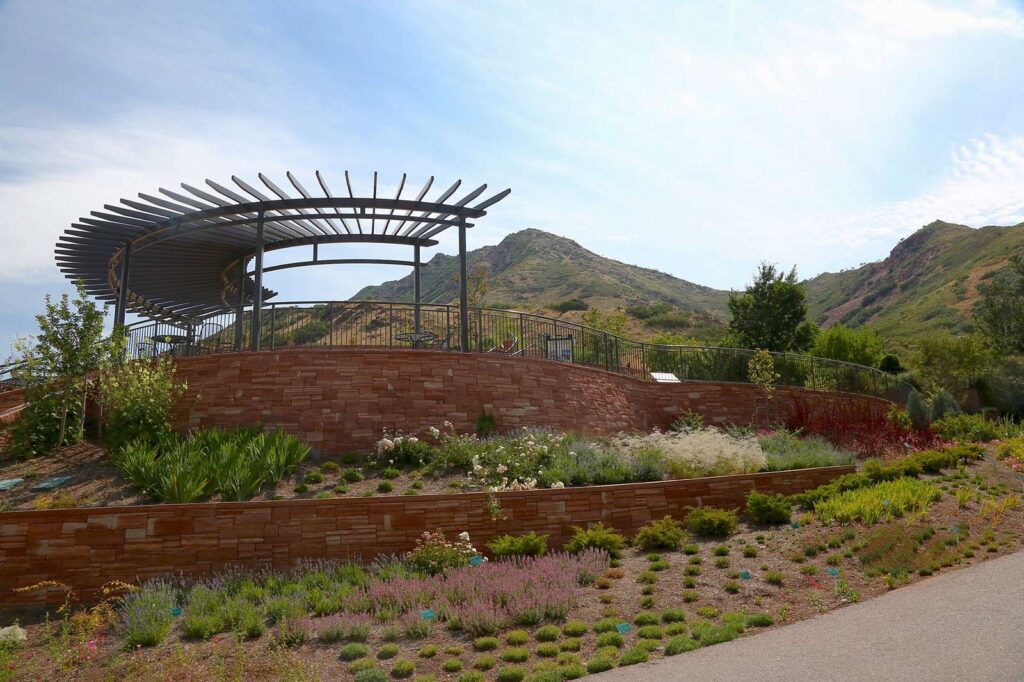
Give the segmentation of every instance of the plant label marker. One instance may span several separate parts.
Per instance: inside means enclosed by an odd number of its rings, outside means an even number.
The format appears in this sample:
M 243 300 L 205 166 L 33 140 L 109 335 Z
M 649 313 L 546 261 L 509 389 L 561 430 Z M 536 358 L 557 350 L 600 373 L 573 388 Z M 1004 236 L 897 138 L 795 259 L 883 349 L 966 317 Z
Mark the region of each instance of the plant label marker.
M 474 567 L 478 567 L 484 564 L 486 560 L 483 556 L 474 556 L 469 559 L 470 565 Z
M 751 572 L 748 570 L 744 570 L 739 573 L 739 577 L 743 580 L 749 580 L 753 577 L 752 576 Z
M 7 491 L 11 490 L 20 484 L 25 479 L 19 478 L 10 479 L 0 480 L 0 491 Z
M 839 574 L 838 569 L 837 569 L 833 567 L 828 567 L 826 572 L 832 577 L 837 577 Z
M 888 499 L 884 499 L 883 498 L 882 503 L 884 506 L 888 506 L 890 505 L 890 501 Z
M 174 607 L 170 609 L 170 612 L 173 617 L 180 617 L 182 613 L 182 609 L 179 607 Z
M 799 523 L 794 521 L 795 522 L 791 522 L 790 527 L 793 529 L 798 529 L 799 527 Z
M 628 634 L 631 630 L 631 625 L 627 623 L 620 623 L 616 625 L 616 629 L 619 634 Z
M 60 476 L 47 479 L 32 487 L 32 491 L 46 491 L 55 489 L 64 486 L 71 481 L 71 476 Z
M 436 614 L 434 610 L 427 609 L 420 611 L 420 615 L 421 619 L 426 620 L 436 620 Z

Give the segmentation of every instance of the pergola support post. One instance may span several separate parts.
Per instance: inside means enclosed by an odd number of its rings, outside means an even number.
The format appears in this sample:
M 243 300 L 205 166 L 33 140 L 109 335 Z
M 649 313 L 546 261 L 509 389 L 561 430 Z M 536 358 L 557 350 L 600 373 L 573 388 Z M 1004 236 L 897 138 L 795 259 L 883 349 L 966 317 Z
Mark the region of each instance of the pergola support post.
M 463 352 L 470 352 L 470 336 L 469 323 L 468 300 L 466 226 L 465 218 L 461 218 L 459 222 L 459 309 L 460 331 L 460 344 Z
M 130 270 L 131 242 L 127 242 L 125 246 L 120 266 L 119 278 L 120 280 L 117 300 L 115 306 L 114 327 L 123 326 L 125 322 L 129 274 Z
M 261 317 L 261 313 L 263 286 L 262 285 L 264 248 L 265 244 L 264 223 L 265 212 L 261 209 L 258 214 L 256 234 L 256 246 L 254 260 L 254 289 L 252 297 L 251 332 L 251 342 L 250 347 L 252 351 L 260 351 Z
M 420 309 L 421 299 L 420 260 L 421 258 L 419 245 L 414 245 L 414 269 L 413 273 L 414 277 L 414 332 L 418 335 L 421 331 L 421 307 Z

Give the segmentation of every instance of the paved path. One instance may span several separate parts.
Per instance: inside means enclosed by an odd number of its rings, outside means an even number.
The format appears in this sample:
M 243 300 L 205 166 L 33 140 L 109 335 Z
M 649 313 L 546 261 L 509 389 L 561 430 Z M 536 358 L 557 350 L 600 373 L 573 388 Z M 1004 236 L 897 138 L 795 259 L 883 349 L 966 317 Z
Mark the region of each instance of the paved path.
M 689 653 L 586 678 L 638 682 L 678 682 L 695 680 L 817 682 L 824 680 L 947 681 L 1024 681 L 1024 551 L 938 576 L 909 587 L 802 622 Z

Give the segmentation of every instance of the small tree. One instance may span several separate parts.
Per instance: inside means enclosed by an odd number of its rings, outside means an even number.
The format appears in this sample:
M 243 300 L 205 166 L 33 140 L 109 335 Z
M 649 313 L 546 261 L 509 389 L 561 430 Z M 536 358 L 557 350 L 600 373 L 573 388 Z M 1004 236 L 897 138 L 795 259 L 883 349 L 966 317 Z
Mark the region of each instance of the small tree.
M 170 432 L 170 417 L 174 406 L 188 386 L 183 382 L 179 382 L 175 377 L 175 363 L 169 358 L 164 357 L 149 361 L 127 362 L 104 371 L 101 382 L 101 398 L 104 408 L 106 424 L 106 438 L 112 450 L 116 451 L 129 442 L 140 439 L 152 442 L 163 434 Z
M 881 338 L 873 329 L 865 328 L 851 329 L 842 324 L 838 324 L 818 332 L 809 354 L 816 356 L 873 367 L 881 358 L 883 350 L 883 343 Z
M 1009 271 L 998 275 L 989 282 L 978 286 L 978 291 L 982 295 L 975 308 L 975 318 L 979 328 L 1002 353 L 1024 355 L 1024 257 L 1019 255 L 1012 258 Z
M 24 386 L 27 405 L 12 430 L 12 449 L 27 457 L 42 454 L 55 447 L 79 442 L 84 430 L 85 405 L 90 385 L 96 378 L 90 374 L 118 358 L 123 345 L 123 330 L 117 329 L 111 337 L 103 339 L 104 314 L 87 296 L 83 286 L 79 281 L 76 296 L 73 300 L 65 293 L 57 303 L 48 294 L 45 299 L 45 311 L 36 317 L 40 332 L 33 338 L 19 340 L 15 346 L 23 362 L 18 376 Z
M 772 264 L 762 262 L 752 284 L 743 293 L 731 292 L 728 302 L 731 318 L 729 327 L 739 344 L 747 348 L 762 348 L 770 351 L 785 352 L 798 352 L 810 348 L 817 328 L 806 319 L 807 313 L 804 288 L 797 280 L 795 267 L 785 275 Z
M 760 388 L 766 398 L 766 416 L 770 421 L 770 410 L 771 402 L 774 396 L 775 382 L 781 377 L 775 370 L 774 358 L 769 350 L 759 349 L 751 356 L 747 366 L 749 380 Z M 757 411 L 757 403 L 755 398 L 753 422 L 758 426 Z
M 469 306 L 477 306 L 481 305 L 489 289 L 488 275 L 489 275 L 488 267 L 485 263 L 479 262 L 471 267 L 467 274 L 467 297 Z M 460 281 L 460 275 L 457 271 L 450 280 L 456 284 L 458 296 L 458 288 Z

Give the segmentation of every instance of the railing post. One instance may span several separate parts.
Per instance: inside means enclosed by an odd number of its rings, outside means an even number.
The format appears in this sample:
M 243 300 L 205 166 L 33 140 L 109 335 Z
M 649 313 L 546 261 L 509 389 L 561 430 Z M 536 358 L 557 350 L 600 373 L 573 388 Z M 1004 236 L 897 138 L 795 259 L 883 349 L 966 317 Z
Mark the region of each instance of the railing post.
M 270 341 L 271 349 L 274 349 L 276 346 L 276 304 L 271 304 L 271 320 Z
M 393 311 L 394 313 L 393 303 L 389 303 L 388 308 L 388 348 L 393 347 L 394 329 L 393 331 L 394 318 Z
M 483 315 L 482 308 L 478 307 L 477 310 L 477 328 L 476 332 L 477 338 L 477 351 L 481 353 L 483 352 Z
M 462 216 L 459 221 L 459 295 L 461 349 L 464 353 L 470 351 L 468 297 L 466 235 L 466 220 Z
M 520 330 L 519 339 L 519 354 L 525 356 L 525 319 L 523 313 L 519 313 L 519 332 Z
M 609 337 L 607 332 L 604 332 L 604 349 L 606 370 L 610 371 L 611 367 L 610 366 L 609 343 Z
M 330 347 L 334 347 L 334 327 L 333 300 L 328 303 L 328 319 L 330 326 L 329 339 L 329 343 Z

